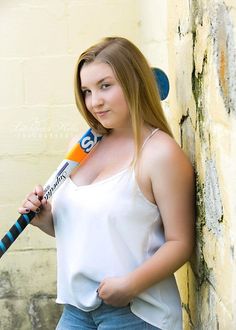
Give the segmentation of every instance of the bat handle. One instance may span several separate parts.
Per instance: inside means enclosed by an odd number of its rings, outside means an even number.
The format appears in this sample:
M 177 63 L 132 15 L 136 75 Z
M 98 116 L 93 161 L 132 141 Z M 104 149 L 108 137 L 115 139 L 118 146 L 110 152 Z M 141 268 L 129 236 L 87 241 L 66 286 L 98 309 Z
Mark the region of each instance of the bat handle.
M 0 259 L 2 256 L 8 249 L 21 233 L 30 222 L 35 217 L 36 213 L 32 211 L 30 211 L 30 212 L 26 214 L 22 214 L 17 220 L 15 223 L 6 234 L 0 242 Z

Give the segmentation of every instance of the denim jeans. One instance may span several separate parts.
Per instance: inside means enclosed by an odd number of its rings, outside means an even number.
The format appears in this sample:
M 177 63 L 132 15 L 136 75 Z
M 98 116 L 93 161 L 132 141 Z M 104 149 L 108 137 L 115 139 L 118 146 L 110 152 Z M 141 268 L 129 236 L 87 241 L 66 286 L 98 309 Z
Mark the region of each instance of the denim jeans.
M 95 310 L 89 312 L 85 312 L 73 306 L 69 305 L 65 305 L 62 315 L 57 326 L 56 330 L 92 330 L 90 329 L 105 330 L 162 330 L 144 321 L 132 313 L 129 306 L 123 307 L 113 307 L 104 303 L 100 307 Z

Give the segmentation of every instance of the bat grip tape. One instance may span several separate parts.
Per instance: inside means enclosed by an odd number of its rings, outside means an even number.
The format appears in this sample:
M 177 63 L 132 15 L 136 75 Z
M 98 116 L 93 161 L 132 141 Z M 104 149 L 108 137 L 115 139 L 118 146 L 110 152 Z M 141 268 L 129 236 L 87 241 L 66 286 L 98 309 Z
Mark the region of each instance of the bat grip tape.
M 25 228 L 31 221 L 35 216 L 37 214 L 31 210 L 30 212 L 26 214 L 22 214 L 17 220 L 15 223 L 6 234 L 0 242 L 0 259 L 2 256 L 17 238 Z

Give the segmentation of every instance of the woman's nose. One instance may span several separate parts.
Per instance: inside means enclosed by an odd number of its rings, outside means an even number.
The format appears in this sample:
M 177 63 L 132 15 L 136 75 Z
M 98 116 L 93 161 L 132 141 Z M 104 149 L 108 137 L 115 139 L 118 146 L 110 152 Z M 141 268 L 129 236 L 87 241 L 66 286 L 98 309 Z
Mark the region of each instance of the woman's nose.
M 103 105 L 104 103 L 104 101 L 100 94 L 101 93 L 95 92 L 93 94 L 92 92 L 91 104 L 93 108 L 95 108 Z

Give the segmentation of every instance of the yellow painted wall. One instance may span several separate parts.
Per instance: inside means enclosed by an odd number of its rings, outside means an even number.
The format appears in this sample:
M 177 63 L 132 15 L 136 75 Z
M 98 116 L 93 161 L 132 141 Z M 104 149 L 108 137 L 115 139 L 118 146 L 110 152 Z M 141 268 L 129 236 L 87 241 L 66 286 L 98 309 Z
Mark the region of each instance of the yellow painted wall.
M 76 59 L 83 50 L 106 35 L 123 35 L 139 45 L 139 20 L 137 2 L 132 0 L 0 0 L 0 150 L 0 234 L 2 238 L 18 216 L 17 209 L 23 199 L 36 183 L 44 183 L 63 157 L 72 136 L 85 132 L 85 125 L 81 119 L 75 106 L 73 91 L 73 78 Z M 0 330 L 54 329 L 61 309 L 55 304 L 56 280 L 55 243 L 53 238 L 48 237 L 32 226 L 28 226 L 0 261 Z
M 168 1 L 168 47 L 169 69 L 172 88 L 170 99 L 170 107 L 173 114 L 173 125 L 176 136 L 184 149 L 190 157 L 195 167 L 196 175 L 196 186 L 197 222 L 196 226 L 197 242 L 195 252 L 190 264 L 184 267 L 179 274 L 179 282 L 181 289 L 185 322 L 185 329 L 223 330 L 236 328 L 236 309 L 235 305 L 236 271 L 235 248 L 236 244 L 235 225 L 236 210 L 235 206 L 236 178 L 234 169 L 235 157 L 236 93 L 235 85 L 236 73 L 235 61 L 236 57 L 236 18 L 235 14 L 236 6 L 235 1 L 221 1 L 197 0 L 195 1 Z
M 209 0 L 169 0 L 165 1 L 145 0 L 1 0 L 0 5 L 0 178 L 1 185 L 0 194 L 0 235 L 3 236 L 18 216 L 16 210 L 26 193 L 31 190 L 35 183 L 44 183 L 64 155 L 68 142 L 72 136 L 84 132 L 85 126 L 76 109 L 73 94 L 73 73 L 76 60 L 81 51 L 92 43 L 107 35 L 121 35 L 129 38 L 141 48 L 152 66 L 158 66 L 168 73 L 171 84 L 170 96 L 162 103 L 177 140 L 189 156 L 196 169 L 197 243 L 193 259 L 177 273 L 183 304 L 184 330 L 227 330 L 236 328 L 236 306 L 235 302 L 236 274 L 235 247 L 236 241 L 235 202 L 236 179 L 234 168 L 236 157 L 235 147 L 236 71 L 236 5 L 234 0 L 217 1 Z M 60 313 L 60 308 L 55 304 L 56 280 L 54 239 L 29 226 L 0 261 L 0 330 L 53 329 Z
M 197 0 L 190 1 L 178 0 L 158 1 L 150 0 L 144 1 L 140 0 L 141 10 L 141 34 L 143 50 L 153 63 L 165 69 L 169 76 L 171 87 L 169 98 L 164 104 L 165 110 L 174 132 L 176 139 L 188 155 L 194 165 L 196 173 L 196 230 L 197 242 L 195 251 L 190 263 L 186 264 L 176 275 L 181 293 L 184 319 L 184 330 L 221 330 L 236 329 L 236 300 L 235 296 L 236 286 L 236 261 L 235 257 L 236 237 L 235 223 L 236 211 L 236 177 L 235 172 L 236 152 L 235 144 L 236 112 L 236 4 L 234 0 L 229 1 Z

